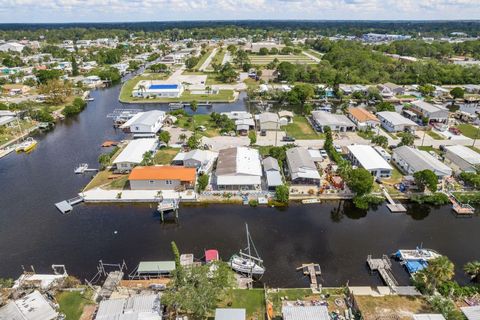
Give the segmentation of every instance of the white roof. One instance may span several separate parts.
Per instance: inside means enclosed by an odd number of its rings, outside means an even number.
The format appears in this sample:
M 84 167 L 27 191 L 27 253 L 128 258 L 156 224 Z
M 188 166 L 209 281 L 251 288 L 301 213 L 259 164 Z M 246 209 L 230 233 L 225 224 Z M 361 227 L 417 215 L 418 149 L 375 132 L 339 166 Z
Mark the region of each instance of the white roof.
M 283 319 L 286 320 L 330 320 L 328 310 L 326 306 L 291 306 L 287 305 L 282 307 Z
M 38 291 L 34 291 L 20 299 L 10 302 L 0 309 L 0 320 L 49 320 L 56 319 L 58 313 L 53 308 L 45 297 Z
M 400 125 L 417 126 L 417 124 L 411 120 L 402 116 L 399 113 L 391 111 L 384 111 L 376 113 L 377 117 L 380 117 L 386 120 L 395 126 Z
M 452 169 L 427 152 L 407 146 L 402 146 L 394 149 L 394 155 L 400 156 L 413 170 L 413 172 L 421 171 L 426 169 L 430 170 L 434 172 L 439 176 L 448 176 L 452 174 Z
M 267 183 L 269 187 L 283 185 L 282 178 L 282 177 L 279 171 L 267 171 L 266 173 Z
M 162 316 L 160 300 L 159 296 L 155 294 L 149 294 L 145 295 L 137 295 L 127 298 L 104 300 L 100 302 L 98 311 L 95 320 L 161 320 Z
M 413 101 L 411 104 L 417 107 L 418 109 L 423 110 L 430 113 L 439 111 L 443 111 L 447 110 L 446 108 L 434 105 L 430 103 L 426 102 L 422 100 L 415 100 L 417 101 Z
M 392 170 L 392 168 L 386 160 L 372 147 L 368 145 L 351 145 L 347 147 L 350 152 L 356 159 L 362 167 L 369 171 L 377 169 L 384 170 Z
M 153 151 L 157 144 L 157 139 L 153 138 L 147 139 L 140 139 L 132 140 L 122 151 L 116 158 L 113 162 L 113 164 L 129 162 L 127 163 L 134 163 L 139 164 L 143 159 L 143 155 L 148 151 Z
M 413 320 L 445 320 L 444 316 L 441 314 L 414 314 L 413 316 Z
M 261 183 L 261 177 L 259 176 L 254 176 L 244 175 L 246 176 L 237 175 L 233 176 L 229 175 L 224 175 L 220 176 L 217 176 L 217 184 L 220 185 L 260 185 Z
M 355 126 L 353 122 L 344 115 L 342 114 L 333 114 L 328 112 L 322 111 L 313 111 L 312 114 L 313 117 L 318 124 L 324 126 Z
M 136 114 L 130 119 L 121 126 L 121 128 L 127 128 L 136 125 L 142 125 L 151 126 L 155 124 L 156 124 L 159 119 L 163 119 L 165 117 L 165 113 L 164 111 L 156 110 L 151 110 L 153 111 L 144 112 L 140 112 Z
M 479 320 L 480 318 L 480 306 L 470 306 L 468 307 L 462 307 L 460 308 L 461 310 L 467 318 L 469 320 Z
M 245 320 L 246 318 L 246 309 L 234 308 L 217 308 L 215 312 L 215 320 Z
M 465 146 L 461 145 L 454 145 L 450 146 L 446 146 L 445 149 L 461 158 L 470 164 L 474 165 L 479 164 L 480 164 L 480 154 L 469 148 Z

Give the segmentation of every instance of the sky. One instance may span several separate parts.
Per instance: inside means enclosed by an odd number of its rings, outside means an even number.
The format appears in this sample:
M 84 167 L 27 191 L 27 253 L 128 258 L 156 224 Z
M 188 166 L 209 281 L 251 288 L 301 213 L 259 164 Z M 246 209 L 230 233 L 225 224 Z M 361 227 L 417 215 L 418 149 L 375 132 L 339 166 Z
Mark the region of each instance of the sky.
M 480 19 L 480 0 L 0 0 L 0 22 L 7 23 L 34 23 L 49 22 L 53 23 L 74 22 L 112 22 L 137 21 L 215 20 L 303 19 L 324 20 L 430 20 Z

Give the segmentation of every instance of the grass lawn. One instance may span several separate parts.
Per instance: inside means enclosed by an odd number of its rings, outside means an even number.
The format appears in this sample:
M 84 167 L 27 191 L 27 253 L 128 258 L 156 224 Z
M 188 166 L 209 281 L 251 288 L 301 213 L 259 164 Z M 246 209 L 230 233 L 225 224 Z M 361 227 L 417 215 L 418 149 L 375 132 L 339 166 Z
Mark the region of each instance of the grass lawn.
M 123 175 L 125 176 L 122 176 L 117 179 L 112 180 L 109 184 L 105 186 L 105 189 L 115 190 L 122 189 L 120 190 L 126 189 L 129 184 L 128 179 L 128 175 Z
M 260 320 L 265 319 L 265 306 L 264 289 L 252 289 L 248 290 L 242 289 L 235 289 L 230 291 L 224 301 L 219 304 L 219 307 L 236 308 L 245 308 L 247 315 L 247 320 L 251 320 L 256 319 Z
M 224 50 L 218 49 L 210 64 L 208 67 L 209 70 L 213 70 L 213 64 L 216 64 L 221 65 L 223 61 L 224 57 L 226 53 L 226 51 L 227 50 L 223 49 Z
M 430 146 L 418 146 L 418 149 L 421 150 L 429 152 L 432 151 L 438 154 L 441 154 L 441 151 L 438 149 L 434 148 Z
M 375 132 L 371 130 L 366 131 L 364 130 L 357 130 L 356 133 L 358 136 L 362 138 L 367 140 L 371 140 L 374 135 L 375 137 Z
M 320 133 L 316 133 L 309 123 L 305 117 L 301 116 L 294 116 L 293 122 L 283 127 L 288 135 L 297 139 L 320 139 L 324 138 Z
M 459 124 L 457 127 L 463 135 L 469 138 L 473 139 L 477 138 L 480 132 L 479 133 L 480 130 L 476 127 L 472 125 L 468 124 Z
M 93 178 L 85 187 L 83 191 L 91 190 L 92 189 L 106 185 L 114 185 L 121 186 L 125 184 L 128 177 L 127 175 L 113 174 L 112 172 L 107 170 L 102 170 L 104 171 L 99 171 Z M 117 183 L 116 180 L 120 180 Z M 117 188 L 113 188 L 111 189 L 115 189 Z
M 209 48 L 203 56 L 201 57 L 200 58 L 198 62 L 194 68 L 195 69 L 199 69 L 207 59 L 210 55 L 213 50 L 213 48 Z
M 208 130 L 204 131 L 199 131 L 198 133 L 204 136 L 211 137 L 218 136 L 220 133 L 220 129 L 215 127 L 215 124 L 211 120 L 210 115 L 206 114 L 193 114 L 194 123 L 195 127 L 204 126 Z M 177 125 L 182 128 L 188 129 L 193 131 L 193 123 L 189 121 L 190 117 L 182 117 L 178 119 Z
M 393 314 L 397 315 L 399 320 L 411 320 L 413 314 L 422 313 L 431 313 L 432 311 L 430 306 L 424 298 L 408 296 L 393 296 L 376 297 L 368 296 L 355 296 L 356 301 L 364 319 L 378 319 L 384 317 L 389 317 Z
M 312 49 L 308 49 L 307 52 L 312 55 L 320 59 L 323 57 L 323 54 L 317 51 Z
M 17 125 L 16 121 L 12 123 L 12 127 L 6 127 L 5 129 L 1 130 L 0 131 L 0 145 L 1 145 L 19 136 L 23 133 L 25 133 L 31 129 L 36 125 L 33 121 L 22 120 L 18 122 L 20 123 L 20 129 Z
M 163 148 L 158 151 L 157 152 L 154 157 L 154 164 L 159 165 L 166 165 L 170 164 L 173 159 L 179 151 L 181 149 L 166 147 L 168 148 Z
M 136 98 L 130 97 L 126 100 L 120 100 L 123 102 L 133 102 L 156 103 L 184 102 L 198 101 L 196 102 L 232 102 L 234 99 L 234 90 L 219 90 L 219 94 L 193 94 L 189 91 L 185 90 L 179 98 L 154 98 L 150 99 Z
M 162 80 L 166 79 L 167 75 L 165 74 L 143 74 L 143 75 L 135 77 L 125 82 L 122 87 L 120 92 L 119 99 L 121 101 L 126 102 L 134 100 L 143 100 L 145 99 L 138 98 L 134 98 L 131 96 L 133 89 L 138 82 L 142 80 Z
M 250 89 L 257 89 L 259 86 L 260 84 L 261 83 L 251 78 L 248 78 L 243 81 L 247 86 Z
M 93 304 L 93 301 L 91 301 L 91 290 L 85 290 L 83 294 L 77 291 L 71 292 L 63 292 L 59 293 L 56 297 L 60 307 L 60 312 L 66 314 L 66 319 L 71 320 L 78 320 L 82 314 L 84 306 L 89 304 Z
M 393 166 L 392 174 L 390 178 L 386 179 L 382 179 L 382 183 L 383 182 L 386 184 L 393 185 L 401 182 L 403 178 L 403 176 L 401 172 L 395 167 Z
M 250 60 L 253 65 L 265 65 L 271 62 L 276 58 L 281 62 L 288 62 L 302 64 L 315 64 L 316 62 L 310 58 L 302 54 L 297 54 L 299 55 L 263 55 L 265 56 L 259 55 L 249 55 Z
M 436 132 L 432 130 L 428 130 L 426 133 L 431 137 L 436 140 L 443 140 L 446 138 L 442 136 Z

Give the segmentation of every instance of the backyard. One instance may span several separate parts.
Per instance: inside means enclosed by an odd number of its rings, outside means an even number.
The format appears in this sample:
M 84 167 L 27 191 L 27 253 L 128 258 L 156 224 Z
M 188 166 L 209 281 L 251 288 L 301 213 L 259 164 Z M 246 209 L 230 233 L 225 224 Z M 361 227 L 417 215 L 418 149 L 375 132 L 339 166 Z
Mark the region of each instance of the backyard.
M 220 132 L 220 128 L 216 128 L 215 124 L 211 120 L 210 115 L 206 114 L 196 114 L 191 117 L 180 117 L 178 120 L 177 125 L 182 128 L 188 129 L 193 131 L 194 128 L 198 128 L 199 126 L 203 126 L 207 129 L 204 131 L 199 131 L 198 133 L 204 136 L 211 137 L 218 136 Z
M 67 320 L 77 320 L 81 317 L 83 310 L 86 305 L 93 304 L 93 302 L 91 299 L 91 291 L 89 290 L 82 291 L 74 291 L 70 292 L 66 291 L 59 293 L 56 297 L 60 307 L 60 312 L 65 314 Z
M 123 102 L 128 102 L 134 100 L 136 99 L 132 97 L 132 92 L 134 88 L 139 81 L 146 80 L 162 80 L 166 79 L 167 75 L 168 74 L 143 74 L 143 75 L 135 77 L 125 82 L 122 87 L 120 93 L 119 100 Z M 137 100 L 143 100 L 138 98 L 137 98 Z
M 294 137 L 296 139 L 320 139 L 324 138 L 322 134 L 315 132 L 314 130 L 306 118 L 302 116 L 294 116 L 293 122 L 283 127 L 285 130 L 288 136 Z
M 156 153 L 153 160 L 155 165 L 169 165 L 172 161 L 173 159 L 179 151 L 179 150 L 180 149 L 167 147 L 168 148 L 163 148 L 156 152 Z
M 457 127 L 463 135 L 469 138 L 474 139 L 478 137 L 480 129 L 470 124 L 458 124 Z
M 245 308 L 247 315 L 246 320 L 261 320 L 265 319 L 265 291 L 262 289 L 252 289 L 248 290 L 240 289 L 234 289 L 229 292 L 225 298 L 219 305 L 219 307 L 228 308 Z
M 356 301 L 364 319 L 366 320 L 381 319 L 379 318 L 386 319 L 411 320 L 413 314 L 424 313 L 431 313 L 431 308 L 425 299 L 419 297 L 409 296 L 393 296 L 376 297 L 368 296 L 355 296 Z

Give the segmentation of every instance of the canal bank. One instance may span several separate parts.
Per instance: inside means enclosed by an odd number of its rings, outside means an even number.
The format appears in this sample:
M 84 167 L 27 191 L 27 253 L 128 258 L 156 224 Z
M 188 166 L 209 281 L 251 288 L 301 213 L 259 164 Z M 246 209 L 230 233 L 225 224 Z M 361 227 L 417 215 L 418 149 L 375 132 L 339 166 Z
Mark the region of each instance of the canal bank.
M 457 266 L 457 280 L 467 282 L 461 268 L 464 263 L 478 258 L 480 218 L 458 219 L 453 216 L 450 206 L 437 208 L 408 204 L 406 214 L 392 214 L 383 206 L 367 211 L 354 209 L 349 202 L 331 202 L 309 205 L 292 205 L 287 208 L 250 207 L 233 205 L 184 206 L 180 210 L 179 222 L 162 224 L 155 205 L 108 205 L 90 204 L 77 206 L 71 214 L 61 215 L 53 205 L 57 202 L 75 196 L 91 179 L 89 175 L 74 175 L 73 170 L 80 162 L 96 166 L 99 155 L 105 151 L 100 145 L 107 140 L 119 141 L 125 138 L 124 133 L 113 128 L 111 120 L 105 117 L 115 109 L 125 107 L 118 101 L 119 85 L 91 93 L 94 100 L 82 113 L 59 123 L 53 131 L 35 136 L 39 143 L 32 154 L 10 154 L 0 160 L 0 252 L 1 258 L 0 277 L 17 277 L 22 266 L 34 265 L 38 272 L 48 271 L 52 263 L 66 264 L 69 273 L 84 279 L 94 274 L 98 260 L 102 259 L 106 262 L 120 262 L 123 258 L 131 269 L 141 260 L 156 260 L 171 259 L 170 241 L 176 241 L 182 252 L 191 252 L 201 258 L 205 248 L 217 248 L 224 260 L 245 246 L 244 222 L 248 222 L 257 247 L 265 262 L 267 271 L 262 281 L 273 287 L 308 287 L 308 280 L 295 269 L 303 263 L 315 262 L 321 264 L 323 284 L 330 286 L 340 286 L 349 281 L 351 285 L 381 285 L 378 275 L 369 276 L 366 266 L 366 257 L 370 254 L 376 256 L 393 253 L 399 248 L 413 248 L 421 244 L 447 255 Z M 237 103 L 214 105 L 211 109 L 199 108 L 197 113 L 219 112 L 231 110 L 244 110 L 242 98 Z M 408 284 L 408 276 L 401 266 L 394 264 L 394 272 L 401 284 Z M 149 110 L 156 108 L 167 110 L 165 105 L 134 105 L 138 109 Z

